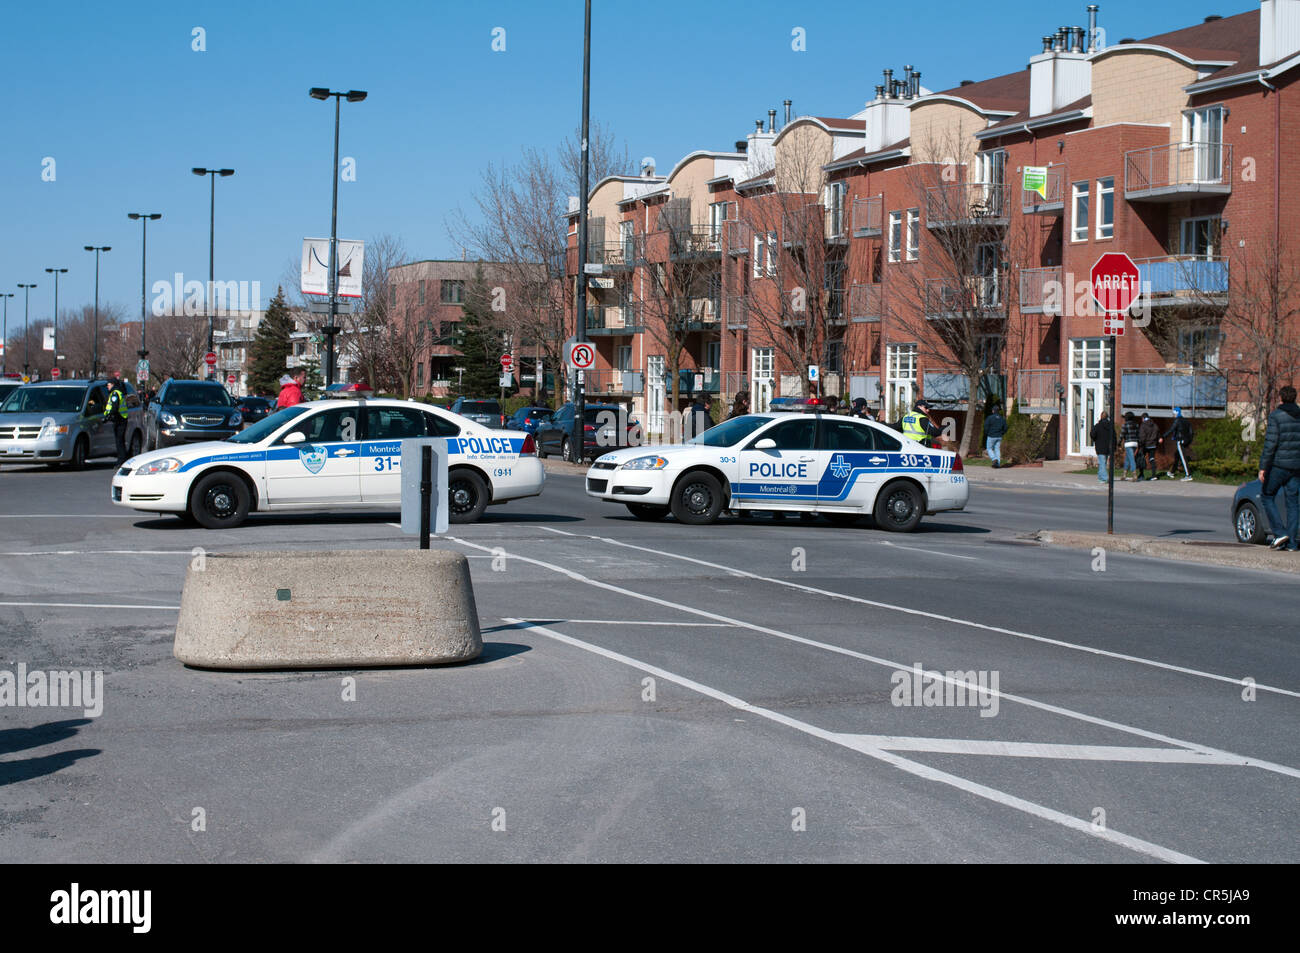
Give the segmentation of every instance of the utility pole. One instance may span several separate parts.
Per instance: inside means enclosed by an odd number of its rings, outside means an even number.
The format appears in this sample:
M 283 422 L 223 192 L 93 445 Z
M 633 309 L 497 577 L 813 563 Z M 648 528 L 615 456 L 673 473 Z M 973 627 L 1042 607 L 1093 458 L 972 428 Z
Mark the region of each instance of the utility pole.
M 57 368 L 59 359 L 58 340 L 58 297 L 59 275 L 69 272 L 67 268 L 46 268 L 45 271 L 54 275 L 54 298 L 53 329 L 54 346 L 53 359 L 53 368 Z
M 4 302 L 4 314 L 3 318 L 4 324 L 3 338 L 0 338 L 0 356 L 3 360 L 0 364 L 0 373 L 7 373 L 8 342 L 7 327 L 7 309 L 8 299 L 14 297 L 14 293 L 0 293 L 0 297 Z
M 111 246 L 84 246 L 84 250 L 95 252 L 95 286 L 94 309 L 94 336 L 92 346 L 92 358 L 91 379 L 98 378 L 98 357 L 99 337 L 98 314 L 99 290 L 99 260 L 101 252 L 107 252 L 111 250 Z
M 586 320 L 588 293 L 586 267 L 588 248 L 589 135 L 591 0 L 585 0 L 583 77 L 582 94 L 580 196 L 580 210 L 578 244 L 578 287 L 575 294 L 576 338 L 578 342 L 586 342 Z M 572 462 L 581 463 L 585 452 L 585 371 L 576 370 L 574 395 L 575 411 L 575 430 Z
M 19 283 L 18 287 L 24 289 L 25 293 L 24 318 L 24 361 L 23 365 L 24 371 L 23 375 L 25 382 L 29 375 L 29 336 L 28 327 L 30 290 L 36 288 L 37 284 L 27 284 Z

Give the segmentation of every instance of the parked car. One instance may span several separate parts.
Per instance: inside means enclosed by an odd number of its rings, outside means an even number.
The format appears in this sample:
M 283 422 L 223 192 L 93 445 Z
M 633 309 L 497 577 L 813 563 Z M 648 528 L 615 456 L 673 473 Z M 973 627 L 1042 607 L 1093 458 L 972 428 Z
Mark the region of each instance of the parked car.
M 224 440 L 241 430 L 243 421 L 240 410 L 223 385 L 217 381 L 171 379 L 166 381 L 145 412 L 145 432 L 146 448 L 152 450 L 197 441 Z
M 274 399 L 250 396 L 238 400 L 238 408 L 246 425 L 258 422 L 275 410 L 275 403 Z
M 608 451 L 639 445 L 641 441 L 640 424 L 628 415 L 626 409 L 617 405 L 585 403 L 584 429 L 584 457 L 593 458 Z M 535 432 L 539 458 L 553 453 L 568 458 L 575 425 L 576 407 L 570 402 L 564 404 L 550 419 L 539 424 Z
M 1268 541 L 1271 535 L 1262 500 L 1262 483 L 1256 479 L 1239 487 L 1234 496 L 1230 515 L 1236 538 L 1240 543 L 1251 544 L 1262 544 Z M 1285 522 L 1286 512 L 1285 494 L 1280 492 L 1275 498 L 1279 513 Z
M 550 419 L 553 413 L 550 408 L 537 406 L 520 408 L 511 417 L 508 422 L 508 428 L 535 434 L 538 425 Z
M 494 429 L 503 429 L 506 424 L 506 418 L 498 401 L 489 399 L 485 400 L 458 397 L 449 408 L 451 412 L 465 417 L 481 425 Z
M 0 404 L 14 390 L 21 385 L 21 380 L 4 379 L 0 379 Z
M 104 380 L 73 379 L 26 384 L 12 390 L 0 405 L 0 462 L 35 462 L 56 466 L 67 462 L 73 469 L 82 469 L 88 459 L 117 455 L 114 428 L 102 415 L 108 398 L 108 382 Z M 127 395 L 128 421 L 126 436 L 129 457 L 138 454 L 142 448 L 143 430 L 140 400 L 130 383 L 124 381 Z

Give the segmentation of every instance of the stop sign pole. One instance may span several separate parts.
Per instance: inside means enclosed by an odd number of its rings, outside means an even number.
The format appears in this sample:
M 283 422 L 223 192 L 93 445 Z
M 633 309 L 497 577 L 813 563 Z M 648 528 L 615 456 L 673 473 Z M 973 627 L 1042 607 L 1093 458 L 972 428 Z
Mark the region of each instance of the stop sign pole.
M 1114 535 L 1114 475 L 1119 439 L 1116 423 L 1117 340 L 1124 332 L 1124 316 L 1139 295 L 1140 274 L 1136 265 L 1128 255 L 1123 253 L 1107 253 L 1102 255 L 1094 265 L 1090 274 L 1093 299 L 1104 314 L 1103 323 L 1105 332 L 1110 339 L 1109 357 L 1110 361 L 1108 414 L 1113 436 L 1108 469 L 1107 535 Z M 1112 319 L 1109 315 L 1119 315 Z

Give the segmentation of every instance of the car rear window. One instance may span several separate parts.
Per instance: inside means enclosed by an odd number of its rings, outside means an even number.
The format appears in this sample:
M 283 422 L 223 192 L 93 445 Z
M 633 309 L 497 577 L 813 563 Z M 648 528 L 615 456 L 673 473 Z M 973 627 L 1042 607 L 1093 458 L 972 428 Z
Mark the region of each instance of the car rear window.
M 460 413 L 500 414 L 501 412 L 499 403 L 495 401 L 465 401 L 460 406 Z

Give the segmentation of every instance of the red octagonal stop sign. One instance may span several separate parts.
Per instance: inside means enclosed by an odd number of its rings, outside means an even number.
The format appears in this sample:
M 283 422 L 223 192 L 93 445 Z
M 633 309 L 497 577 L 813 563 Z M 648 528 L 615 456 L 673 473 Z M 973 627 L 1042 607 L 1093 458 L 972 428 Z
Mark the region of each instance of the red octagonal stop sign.
M 1137 266 L 1126 253 L 1104 253 L 1092 268 L 1090 274 L 1092 295 L 1101 313 L 1124 313 L 1140 295 L 1140 274 Z

